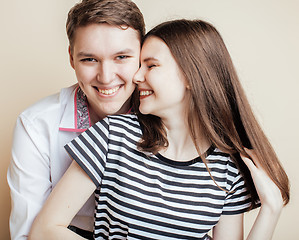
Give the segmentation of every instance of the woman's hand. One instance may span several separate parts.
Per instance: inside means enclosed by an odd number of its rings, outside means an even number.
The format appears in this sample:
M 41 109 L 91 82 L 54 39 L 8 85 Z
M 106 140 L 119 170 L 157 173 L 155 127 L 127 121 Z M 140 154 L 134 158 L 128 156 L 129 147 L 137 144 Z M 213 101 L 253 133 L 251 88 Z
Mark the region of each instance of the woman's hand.
M 254 150 L 250 150 L 245 148 L 246 153 L 250 156 L 251 159 L 248 158 L 242 155 L 241 156 L 243 160 L 249 169 L 258 194 L 261 202 L 262 207 L 269 207 L 270 209 L 271 210 L 276 212 L 281 210 L 283 206 L 283 201 L 281 193 L 279 189 L 276 185 L 266 173 L 262 167 L 261 166 L 258 157 L 255 153 Z
M 250 232 L 246 240 L 267 240 L 272 239 L 272 237 L 282 209 L 283 207 L 283 199 L 280 191 L 276 184 L 272 180 L 266 173 L 262 167 L 259 161 L 258 157 L 253 150 L 245 149 L 246 153 L 249 155 L 250 159 L 242 155 L 241 156 L 244 162 L 247 166 L 250 171 L 256 189 L 260 199 L 261 205 L 260 211 Z

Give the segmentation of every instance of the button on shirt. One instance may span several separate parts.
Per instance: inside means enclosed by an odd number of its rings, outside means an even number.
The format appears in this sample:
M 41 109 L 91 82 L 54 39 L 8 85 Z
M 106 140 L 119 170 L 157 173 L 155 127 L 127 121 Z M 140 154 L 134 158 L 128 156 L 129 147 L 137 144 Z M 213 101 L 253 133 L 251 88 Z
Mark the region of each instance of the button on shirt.
M 86 97 L 77 84 L 61 90 L 61 92 L 45 98 L 36 103 L 21 113 L 17 120 L 15 128 L 12 149 L 12 159 L 8 170 L 7 177 L 8 183 L 11 191 L 12 207 L 10 219 L 10 223 L 11 239 L 27 239 L 28 234 L 34 219 L 41 209 L 45 201 L 54 187 L 67 169 L 72 161 L 64 149 L 64 145 L 83 132 L 90 126 L 90 121 Z M 85 230 L 93 231 L 94 196 L 91 196 L 89 200 L 76 215 L 71 224 Z

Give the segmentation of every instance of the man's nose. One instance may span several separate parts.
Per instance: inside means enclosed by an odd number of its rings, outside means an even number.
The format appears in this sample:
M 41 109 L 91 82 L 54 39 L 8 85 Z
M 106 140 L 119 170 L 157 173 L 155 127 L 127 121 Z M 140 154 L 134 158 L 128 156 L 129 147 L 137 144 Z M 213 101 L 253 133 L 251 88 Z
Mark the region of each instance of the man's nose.
M 98 70 L 97 77 L 97 81 L 101 82 L 102 83 L 107 84 L 113 81 L 115 77 L 115 68 L 112 63 L 106 62 L 102 62 L 99 67 Z

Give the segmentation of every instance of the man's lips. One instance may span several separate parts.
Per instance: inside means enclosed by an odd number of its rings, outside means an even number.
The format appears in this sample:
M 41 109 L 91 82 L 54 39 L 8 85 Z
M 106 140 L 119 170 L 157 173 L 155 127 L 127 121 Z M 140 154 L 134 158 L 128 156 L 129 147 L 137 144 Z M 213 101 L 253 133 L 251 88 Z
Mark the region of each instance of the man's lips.
M 107 88 L 103 89 L 96 87 L 94 87 L 100 94 L 105 95 L 107 96 L 112 95 L 118 91 L 120 89 L 121 85 L 117 86 L 113 88 Z

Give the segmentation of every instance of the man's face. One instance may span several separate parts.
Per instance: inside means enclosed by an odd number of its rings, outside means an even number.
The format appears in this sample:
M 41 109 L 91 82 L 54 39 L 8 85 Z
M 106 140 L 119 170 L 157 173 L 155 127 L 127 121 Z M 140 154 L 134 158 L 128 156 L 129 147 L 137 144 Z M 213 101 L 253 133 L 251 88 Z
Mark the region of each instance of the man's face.
M 71 64 L 75 71 L 79 85 L 86 95 L 88 100 L 92 123 L 111 114 L 126 113 L 130 107 L 130 97 L 135 88 L 135 85 L 132 80 L 134 75 L 139 67 L 140 43 L 138 32 L 131 28 L 126 28 L 122 29 L 118 27 L 106 24 L 92 24 L 82 27 L 76 30 L 73 48 L 70 52 L 70 58 Z

